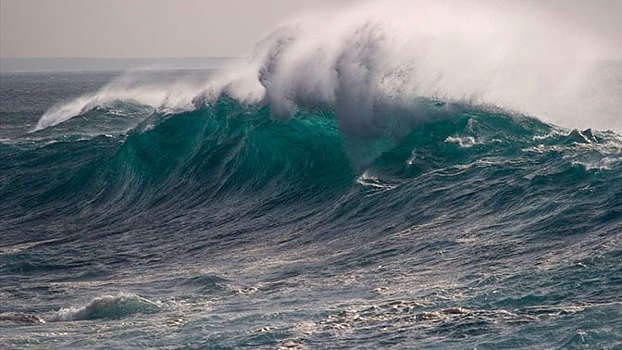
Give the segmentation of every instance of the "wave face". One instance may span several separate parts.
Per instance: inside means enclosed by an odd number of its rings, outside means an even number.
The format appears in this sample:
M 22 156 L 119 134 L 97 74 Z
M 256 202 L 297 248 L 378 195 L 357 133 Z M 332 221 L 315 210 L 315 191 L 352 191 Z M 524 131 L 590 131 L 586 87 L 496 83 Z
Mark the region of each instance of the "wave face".
M 109 223 L 170 214 L 172 206 L 179 212 L 198 210 L 221 210 L 248 197 L 259 203 L 274 201 L 275 206 L 304 205 L 316 206 L 346 199 L 352 210 L 371 210 L 381 217 L 385 214 L 404 215 L 419 204 L 445 211 L 448 205 L 461 207 L 460 215 L 467 215 L 466 209 L 501 219 L 513 212 L 516 203 L 532 203 L 521 219 L 540 218 L 550 205 L 548 190 L 567 193 L 555 200 L 555 214 L 562 214 L 560 207 L 582 205 L 581 197 L 586 187 L 600 185 L 615 186 L 620 165 L 620 139 L 616 133 L 587 130 L 566 131 L 529 117 L 509 113 L 497 108 L 421 99 L 413 102 L 414 112 L 399 110 L 381 111 L 385 125 L 376 126 L 374 134 L 354 137 L 341 133 L 334 109 L 297 110 L 288 121 L 273 120 L 270 106 L 248 106 L 224 95 L 216 102 L 191 111 L 169 114 L 131 103 L 117 102 L 115 106 L 99 107 L 57 127 L 61 133 L 53 128 L 28 141 L 3 143 L 3 217 L 50 225 L 50 214 L 63 219 L 74 218 Z M 604 217 L 615 216 L 619 201 L 611 191 L 604 191 L 600 200 Z M 97 120 L 109 129 L 132 127 L 125 133 L 93 135 L 86 129 L 97 127 L 91 120 Z M 380 204 L 400 202 L 400 213 L 391 205 L 385 208 Z M 132 116 L 141 113 L 147 116 L 142 121 Z M 68 129 L 82 134 L 66 135 Z M 478 203 L 481 207 L 470 208 L 469 203 Z M 367 222 L 372 218 L 350 218 Z

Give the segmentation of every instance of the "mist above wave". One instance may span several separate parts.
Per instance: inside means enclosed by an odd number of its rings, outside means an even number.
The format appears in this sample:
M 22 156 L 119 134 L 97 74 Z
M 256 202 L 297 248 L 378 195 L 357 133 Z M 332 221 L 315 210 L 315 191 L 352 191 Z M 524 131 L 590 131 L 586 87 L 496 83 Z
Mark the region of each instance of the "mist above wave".
M 454 2 L 450 1 L 383 1 L 370 3 L 333 13 L 315 13 L 285 22 L 257 43 L 253 55 L 245 64 L 198 79 L 181 79 L 153 84 L 135 84 L 131 75 L 124 76 L 96 93 L 50 109 L 40 120 L 35 130 L 55 125 L 96 106 L 118 99 L 131 100 L 160 109 L 174 111 L 191 109 L 203 103 L 214 103 L 223 93 L 248 104 L 269 104 L 274 117 L 286 118 L 297 108 L 333 107 L 343 131 L 351 133 L 366 132 L 384 124 L 387 110 L 409 111 L 403 117 L 420 121 L 428 116 L 417 102 L 417 98 L 494 105 L 539 117 L 564 126 L 577 127 L 616 128 L 620 94 L 603 84 L 603 75 L 595 75 L 595 62 L 603 58 L 607 43 L 522 3 L 487 1 Z

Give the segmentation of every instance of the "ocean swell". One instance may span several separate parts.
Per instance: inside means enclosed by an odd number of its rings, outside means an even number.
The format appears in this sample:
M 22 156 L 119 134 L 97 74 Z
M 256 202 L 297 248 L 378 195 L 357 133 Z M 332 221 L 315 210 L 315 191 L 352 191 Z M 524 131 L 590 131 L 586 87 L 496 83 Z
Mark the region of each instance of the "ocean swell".
M 91 227 L 119 226 L 118 230 L 132 222 L 170 219 L 184 213 L 199 225 L 219 217 L 258 215 L 269 208 L 304 212 L 327 205 L 336 207 L 322 215 L 327 222 L 349 218 L 355 221 L 376 218 L 379 213 L 407 213 L 410 207 L 422 209 L 417 203 L 426 203 L 431 207 L 489 213 L 502 221 L 529 221 L 553 209 L 544 199 L 548 195 L 566 193 L 556 203 L 557 209 L 543 217 L 558 222 L 564 217 L 562 208 L 575 208 L 574 199 L 582 196 L 586 188 L 602 194 L 594 209 L 602 207 L 603 216 L 618 217 L 614 209 L 606 209 L 602 203 L 617 203 L 616 194 L 601 192 L 605 183 L 621 181 L 616 174 L 622 163 L 620 136 L 612 132 L 564 130 L 535 119 L 484 106 L 419 99 L 417 123 L 407 111 L 378 111 L 386 115 L 384 125 L 378 125 L 374 133 L 350 135 L 341 132 L 338 111 L 332 109 L 296 110 L 287 121 L 272 118 L 271 106 L 249 106 L 223 95 L 219 100 L 195 110 L 172 114 L 155 112 L 125 133 L 74 138 L 61 137 L 27 142 L 27 146 L 1 144 L 2 152 L 16 155 L 7 159 L 2 180 L 4 215 L 17 225 L 24 220 L 47 227 L 43 231 L 56 229 L 53 218 L 65 217 L 65 222 L 87 230 Z M 110 109 L 93 110 L 90 119 L 73 119 L 76 129 L 93 127 L 92 119 L 105 119 Z M 515 203 L 527 203 L 524 214 L 516 213 Z M 11 176 L 11 169 L 21 169 L 19 176 Z M 462 208 L 473 201 L 478 207 Z M 117 108 L 135 108 L 131 104 Z

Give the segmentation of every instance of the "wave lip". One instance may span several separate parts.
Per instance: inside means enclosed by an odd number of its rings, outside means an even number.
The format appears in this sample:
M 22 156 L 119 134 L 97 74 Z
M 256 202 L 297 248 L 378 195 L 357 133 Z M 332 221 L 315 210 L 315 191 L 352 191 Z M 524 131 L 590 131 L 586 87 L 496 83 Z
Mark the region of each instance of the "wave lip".
M 183 74 L 169 76 L 166 72 L 138 71 L 128 71 L 113 80 L 96 92 L 83 95 L 73 100 L 55 105 L 48 109 L 30 132 L 33 133 L 65 122 L 75 117 L 83 115 L 99 108 L 106 109 L 121 104 L 130 104 L 144 107 L 140 109 L 156 110 L 166 113 L 170 112 L 174 113 L 192 110 L 196 107 L 193 101 L 197 95 L 197 91 L 201 91 L 209 76 L 209 72 L 196 72 L 196 77 Z
M 144 313 L 153 313 L 159 311 L 159 306 L 154 302 L 131 293 L 122 293 L 115 295 L 106 295 L 94 299 L 86 305 L 79 307 L 75 307 L 63 308 L 56 313 L 49 321 L 72 321 L 85 320 L 108 319 L 121 319 L 135 314 Z

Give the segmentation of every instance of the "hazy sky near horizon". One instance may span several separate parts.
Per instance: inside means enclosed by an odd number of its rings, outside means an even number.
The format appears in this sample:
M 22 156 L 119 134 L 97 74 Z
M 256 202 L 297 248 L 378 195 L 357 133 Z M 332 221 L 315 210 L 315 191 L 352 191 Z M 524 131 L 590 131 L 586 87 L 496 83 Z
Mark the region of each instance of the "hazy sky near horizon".
M 246 56 L 251 53 L 254 43 L 280 22 L 288 18 L 316 10 L 330 10 L 365 2 L 364 0 L 114 0 L 0 0 L 0 56 L 5 57 L 93 57 L 97 58 Z M 514 0 L 530 3 L 574 26 L 585 28 L 612 43 L 611 58 L 622 58 L 622 0 Z

